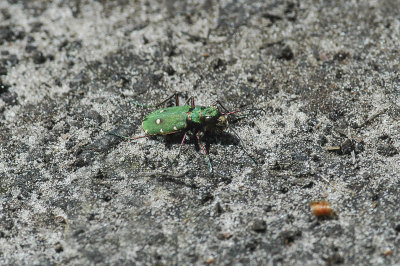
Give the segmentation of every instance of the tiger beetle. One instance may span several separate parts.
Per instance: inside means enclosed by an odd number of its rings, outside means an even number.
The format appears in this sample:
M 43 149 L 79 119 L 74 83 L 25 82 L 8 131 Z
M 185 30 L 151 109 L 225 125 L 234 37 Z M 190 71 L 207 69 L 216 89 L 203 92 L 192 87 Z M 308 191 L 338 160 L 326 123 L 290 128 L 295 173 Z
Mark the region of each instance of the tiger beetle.
M 228 116 L 240 112 L 240 110 L 234 111 L 229 111 L 218 101 L 208 107 L 202 106 L 196 106 L 194 102 L 194 97 L 190 97 L 183 106 L 179 106 L 179 98 L 177 93 L 176 93 L 154 107 L 160 106 L 164 104 L 174 97 L 176 105 L 177 106 L 161 108 L 149 114 L 142 122 L 142 128 L 145 133 L 145 135 L 134 137 L 129 137 L 123 136 L 113 133 L 110 134 L 127 139 L 134 140 L 153 136 L 170 135 L 184 132 L 178 155 L 180 154 L 181 148 L 185 141 L 188 132 L 192 132 L 196 137 L 198 145 L 200 146 L 205 157 L 210 173 L 214 171 L 207 152 L 201 141 L 202 136 L 208 133 L 213 134 L 223 131 L 228 128 L 229 123 L 226 116 Z M 236 135 L 242 144 L 243 149 L 248 156 L 257 164 L 256 160 L 248 153 L 244 147 L 242 139 L 239 136 L 232 128 L 229 129 Z M 132 102 L 136 105 L 146 107 L 152 107 L 154 106 L 144 105 L 137 102 Z M 217 104 L 222 110 L 221 112 L 218 108 Z

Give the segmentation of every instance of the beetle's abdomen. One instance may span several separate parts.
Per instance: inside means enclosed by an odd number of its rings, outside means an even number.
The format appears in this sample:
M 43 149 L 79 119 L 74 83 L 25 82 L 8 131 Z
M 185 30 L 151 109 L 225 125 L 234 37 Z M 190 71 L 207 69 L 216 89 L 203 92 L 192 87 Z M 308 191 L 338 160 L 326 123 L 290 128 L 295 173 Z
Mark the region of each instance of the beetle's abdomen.
M 142 123 L 142 127 L 147 135 L 164 135 L 173 133 L 181 131 L 187 128 L 187 114 L 191 108 L 190 106 L 177 106 L 175 107 L 170 107 L 157 110 L 152 113 L 145 118 Z

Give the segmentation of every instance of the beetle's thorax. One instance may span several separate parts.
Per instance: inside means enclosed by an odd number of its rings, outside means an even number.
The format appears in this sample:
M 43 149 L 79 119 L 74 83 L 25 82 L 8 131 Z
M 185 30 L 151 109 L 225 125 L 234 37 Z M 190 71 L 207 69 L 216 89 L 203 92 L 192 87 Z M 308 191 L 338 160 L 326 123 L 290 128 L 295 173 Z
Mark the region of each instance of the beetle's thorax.
M 213 106 L 208 107 L 200 106 L 196 106 L 191 111 L 187 113 L 188 117 L 188 120 L 194 123 L 198 124 L 217 123 L 213 121 L 216 121 L 220 115 L 220 113 L 217 107 Z
M 187 113 L 187 119 L 196 126 L 202 127 L 204 131 L 208 131 L 223 130 L 227 128 L 228 122 L 225 116 L 221 114 L 217 107 L 215 106 L 203 107 L 205 106 L 196 106 L 194 109 Z

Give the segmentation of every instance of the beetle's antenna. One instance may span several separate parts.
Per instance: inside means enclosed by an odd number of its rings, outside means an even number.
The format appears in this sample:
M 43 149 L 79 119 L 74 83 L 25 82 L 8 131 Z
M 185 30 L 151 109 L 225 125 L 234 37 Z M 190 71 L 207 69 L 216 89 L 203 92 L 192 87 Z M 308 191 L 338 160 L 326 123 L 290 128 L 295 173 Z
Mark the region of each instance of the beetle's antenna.
M 236 110 L 238 111 L 234 111 L 222 113 L 220 114 L 224 115 L 231 115 L 242 111 L 240 110 Z
M 241 112 L 241 110 L 231 111 L 230 111 L 223 105 L 222 104 L 219 100 L 217 100 L 214 105 L 218 104 L 225 112 L 221 112 L 222 115 L 231 115 L 236 113 Z
M 225 113 L 220 113 L 223 115 L 230 115 L 234 114 L 238 112 L 241 112 L 242 115 L 235 116 L 235 119 L 234 119 L 229 122 L 233 123 L 232 122 L 234 123 L 240 120 L 249 116 L 250 114 L 247 112 L 252 111 L 256 111 L 261 112 L 265 114 L 266 114 L 266 111 L 264 109 L 258 108 L 251 108 L 247 109 L 244 109 L 236 111 L 230 112 L 226 111 Z
M 241 118 L 246 117 L 250 114 L 246 113 L 246 111 L 260 111 L 264 113 L 265 115 L 266 111 L 260 108 L 248 108 L 250 109 L 238 110 L 234 111 L 230 111 L 230 112 L 224 109 L 225 113 L 220 113 L 223 115 L 231 115 L 239 112 L 244 113 L 243 115 L 238 118 Z

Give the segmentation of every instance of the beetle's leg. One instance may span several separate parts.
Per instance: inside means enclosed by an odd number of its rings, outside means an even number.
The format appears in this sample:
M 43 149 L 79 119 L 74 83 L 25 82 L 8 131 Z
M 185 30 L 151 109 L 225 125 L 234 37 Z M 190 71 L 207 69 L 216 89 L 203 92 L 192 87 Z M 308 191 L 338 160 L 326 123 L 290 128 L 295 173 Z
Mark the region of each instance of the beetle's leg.
M 194 109 L 195 105 L 194 101 L 194 97 L 191 97 L 191 108 Z
M 178 93 L 175 93 L 175 105 L 178 106 L 179 106 L 179 97 Z
M 181 150 L 184 143 L 186 139 L 187 133 L 186 131 L 181 142 L 177 157 L 181 156 L 180 155 Z
M 155 105 L 148 105 L 142 104 L 136 101 L 131 101 L 131 103 L 136 105 L 139 106 L 147 108 L 156 108 L 166 103 L 173 98 L 175 98 L 175 102 L 176 106 L 179 106 L 179 94 L 177 93 L 175 93 L 173 94 L 161 102 Z
M 228 127 L 236 136 L 238 138 L 243 150 L 250 159 L 257 165 L 258 165 L 258 163 L 256 159 L 252 156 L 250 154 L 245 147 L 244 142 L 240 137 L 238 133 L 231 127 Z
M 205 155 L 207 166 L 208 164 L 209 172 L 212 173 L 213 173 L 213 170 L 211 162 L 208 154 L 206 150 L 200 140 L 200 136 L 198 132 L 196 135 L 197 141 L 202 150 L 204 155 Z
M 179 106 L 179 95 L 176 91 L 174 94 L 170 96 L 166 99 L 158 104 L 157 104 L 153 107 L 158 107 L 168 102 L 170 99 L 175 98 L 175 102 L 176 106 Z
M 189 105 L 189 101 L 192 109 L 195 107 L 194 98 L 192 95 L 185 103 L 187 105 Z
M 179 149 L 178 154 L 175 158 L 175 161 L 178 162 L 178 159 L 180 155 L 182 147 L 186 139 L 187 133 L 188 132 L 185 132 L 180 145 Z
M 218 99 L 213 105 L 217 105 L 218 104 L 225 112 L 229 112 L 227 108 L 226 109 Z

